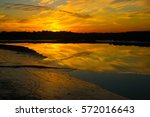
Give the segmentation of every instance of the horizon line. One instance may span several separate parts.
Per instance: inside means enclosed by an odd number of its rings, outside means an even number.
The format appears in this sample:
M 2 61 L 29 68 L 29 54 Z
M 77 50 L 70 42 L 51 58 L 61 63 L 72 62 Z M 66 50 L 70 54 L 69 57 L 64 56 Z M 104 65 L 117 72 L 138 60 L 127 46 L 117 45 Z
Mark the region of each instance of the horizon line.
M 79 34 L 86 33 L 123 33 L 136 32 L 150 32 L 150 30 L 137 30 L 127 31 L 113 32 L 81 32 L 67 31 L 53 31 L 43 30 L 39 31 L 41 30 L 37 31 L 0 31 L 0 33 L 4 32 L 8 33 L 15 32 L 19 32 L 17 33 L 21 32 L 34 33 L 42 32 L 46 32 L 59 33 L 63 32 L 70 33 L 81 33 Z

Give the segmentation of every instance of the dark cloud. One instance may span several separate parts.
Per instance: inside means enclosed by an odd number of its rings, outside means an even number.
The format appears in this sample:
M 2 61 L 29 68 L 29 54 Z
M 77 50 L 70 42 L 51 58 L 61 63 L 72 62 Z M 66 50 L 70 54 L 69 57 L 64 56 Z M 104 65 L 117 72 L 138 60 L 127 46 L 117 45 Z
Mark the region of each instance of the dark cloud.
M 3 8 L 8 9 L 14 9 L 19 10 L 28 11 L 41 10 L 53 10 L 49 7 L 41 6 L 32 5 L 24 4 L 16 4 L 10 3 L 6 3 L 0 6 Z
M 17 20 L 17 23 L 28 23 L 32 20 L 28 19 L 21 19 Z
M 14 19 L 6 18 L 2 18 L 1 20 L 0 18 L 0 23 L 9 23 L 7 22 L 16 23 L 28 23 L 32 21 L 31 19 Z
M 136 0 L 113 0 L 111 4 L 121 3 L 125 2 L 129 2 L 134 1 Z
M 138 12 L 133 12 L 128 16 L 131 17 L 141 16 L 145 16 L 149 17 L 150 15 L 150 11 L 136 11 Z
M 82 14 L 70 12 L 69 11 L 59 10 L 61 12 L 67 13 L 77 17 L 84 18 L 88 18 L 93 17 L 87 14 Z
M 1 20 L 0 18 L 0 23 L 4 23 L 8 21 L 8 19 L 6 19 L 2 18 Z
M 63 10 L 57 10 L 50 7 L 44 6 L 31 5 L 27 4 L 18 4 L 10 3 L 6 3 L 2 5 L 0 5 L 0 7 L 5 9 L 8 10 L 13 9 L 17 10 L 30 11 L 36 11 L 40 10 L 38 11 L 42 10 L 40 11 L 47 10 L 58 11 L 72 15 L 77 17 L 84 18 L 90 18 L 91 16 L 87 14 L 83 14 L 77 13 L 72 12 Z

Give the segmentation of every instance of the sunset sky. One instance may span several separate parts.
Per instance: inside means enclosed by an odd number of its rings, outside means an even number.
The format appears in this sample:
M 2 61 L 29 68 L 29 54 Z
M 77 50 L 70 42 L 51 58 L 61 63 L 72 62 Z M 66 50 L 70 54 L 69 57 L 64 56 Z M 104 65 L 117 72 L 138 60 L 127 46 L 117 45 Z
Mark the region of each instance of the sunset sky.
M 62 31 L 83 32 L 116 32 L 133 31 L 137 31 L 150 30 L 150 0 L 0 0 L 0 31 L 39 31 L 43 30 L 54 31 Z

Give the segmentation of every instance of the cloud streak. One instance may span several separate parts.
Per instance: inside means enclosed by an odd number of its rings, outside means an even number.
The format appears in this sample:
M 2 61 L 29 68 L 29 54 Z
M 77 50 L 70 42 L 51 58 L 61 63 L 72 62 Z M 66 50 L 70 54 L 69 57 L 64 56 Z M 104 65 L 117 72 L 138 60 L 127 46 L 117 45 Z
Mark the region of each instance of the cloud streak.
M 16 4 L 10 3 L 6 3 L 0 6 L 6 9 L 14 9 L 19 10 L 28 11 L 41 10 L 54 10 L 49 7 L 41 6 L 32 5 L 26 4 Z
M 67 13 L 77 17 L 84 18 L 90 18 L 93 17 L 88 14 L 81 14 L 68 11 L 62 10 L 58 10 L 61 12 Z
M 53 11 L 57 11 L 69 14 L 76 17 L 83 18 L 88 18 L 93 17 L 87 14 L 84 14 L 76 13 L 64 10 L 58 9 L 54 9 L 50 7 L 44 6 L 31 5 L 27 4 L 18 4 L 10 3 L 6 3 L 2 5 L 1 4 L 1 8 L 3 8 L 7 10 L 13 9 L 17 10 L 30 11 L 30 12 L 33 11 L 49 11 L 49 10 Z
M 136 30 L 149 30 L 150 25 L 150 10 L 149 6 L 150 4 L 150 0 L 29 0 L 15 0 L 12 2 L 6 2 L 0 3 L 0 30 L 16 30 L 35 31 L 44 30 L 59 31 L 63 30 L 67 31 L 84 32 L 110 32 Z
M 150 4 L 150 0 L 114 0 L 109 4 L 112 5 L 117 5 L 118 7 L 118 5 L 122 7 L 123 5 L 123 7 L 127 6 L 140 7 L 149 8 Z
M 150 15 L 150 11 L 136 11 L 138 12 L 134 12 L 130 13 L 129 17 L 138 17 L 136 16 L 145 17 L 149 17 Z
M 136 0 L 115 0 L 110 3 L 112 4 L 121 3 L 134 1 Z

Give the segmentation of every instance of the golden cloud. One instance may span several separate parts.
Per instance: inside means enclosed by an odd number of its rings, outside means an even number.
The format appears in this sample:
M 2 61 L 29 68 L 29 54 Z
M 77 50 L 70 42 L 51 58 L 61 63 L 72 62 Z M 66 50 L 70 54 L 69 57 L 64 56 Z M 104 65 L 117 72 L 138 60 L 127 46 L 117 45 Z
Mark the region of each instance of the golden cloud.
M 141 30 L 148 30 L 150 26 L 150 8 L 148 8 L 149 2 L 150 4 L 149 0 L 64 0 L 60 2 L 66 1 L 64 2 L 66 3 L 56 4 L 59 0 L 35 0 L 38 1 L 36 5 L 24 4 L 20 4 L 8 3 L 1 5 L 1 9 L 6 10 L 8 15 L 6 19 L 5 15 L 7 14 L 0 14 L 0 17 L 3 27 L 7 27 L 7 26 L 13 29 L 12 27 L 17 30 L 24 30 L 22 29 L 29 30 L 33 29 L 36 30 L 48 30 L 57 31 L 64 30 L 68 31 L 87 32 L 113 32 L 118 31 Z M 53 4 L 57 5 L 57 7 L 53 7 Z M 37 4 L 42 3 L 44 4 L 39 5 Z M 17 26 L 12 26 L 11 24 L 15 25 Z M 12 12 L 14 11 L 12 10 L 16 11 L 18 12 Z

